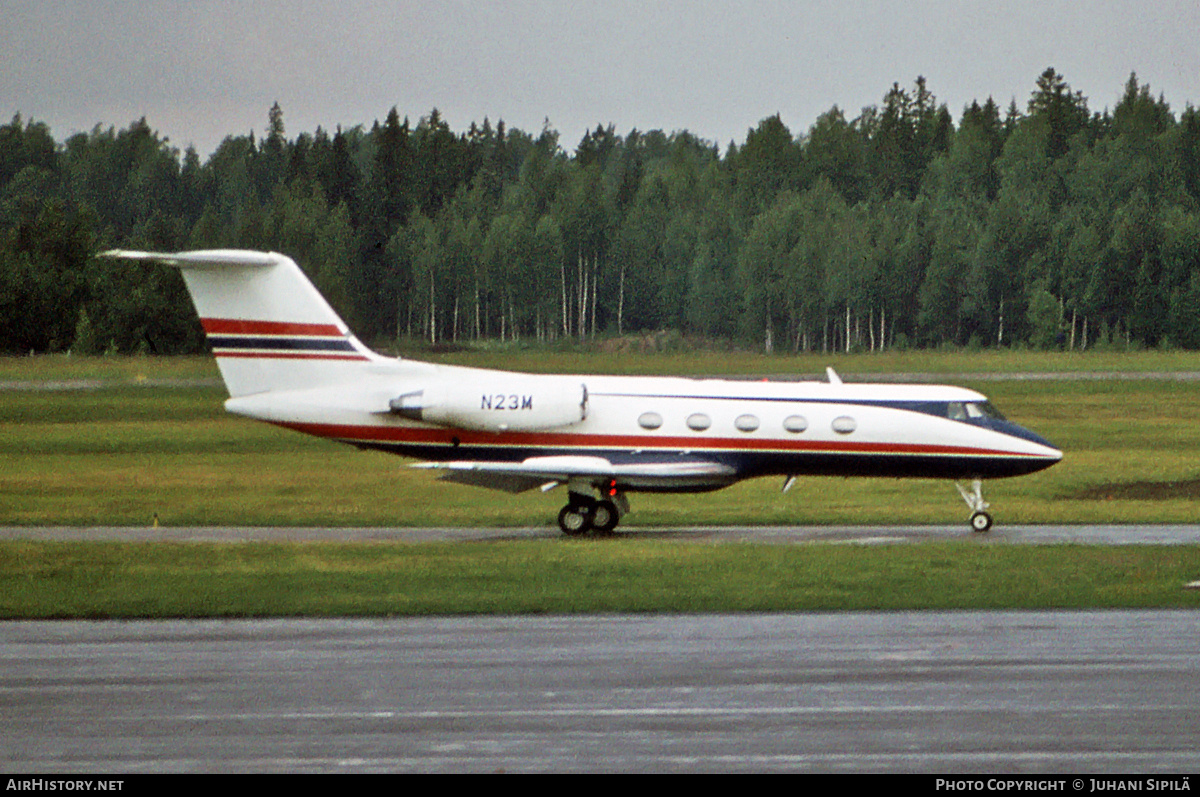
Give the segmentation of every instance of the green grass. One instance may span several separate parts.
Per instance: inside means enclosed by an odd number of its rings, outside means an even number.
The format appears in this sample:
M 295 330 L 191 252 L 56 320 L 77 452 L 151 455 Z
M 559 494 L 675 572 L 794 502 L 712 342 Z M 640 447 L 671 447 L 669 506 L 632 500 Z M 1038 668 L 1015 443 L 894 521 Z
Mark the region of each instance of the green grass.
M 473 525 L 551 526 L 563 497 L 556 491 L 515 496 L 437 481 L 431 473 L 407 468 L 408 460 L 301 436 L 223 413 L 224 389 L 215 384 L 162 385 L 168 374 L 201 374 L 212 363 L 141 358 L 73 359 L 83 371 L 95 371 L 111 361 L 116 375 L 94 390 L 0 390 L 0 525 L 149 525 L 155 521 L 168 525 L 302 525 L 377 526 Z M 1019 381 L 976 381 L 956 380 L 987 393 L 1009 417 L 1046 436 L 1066 451 L 1064 462 L 1037 475 L 987 483 L 986 493 L 999 523 L 1117 523 L 1193 522 L 1200 514 L 1195 486 L 1200 467 L 1200 383 L 1157 379 Z M 967 513 L 951 484 L 940 481 L 807 478 L 782 495 L 780 479 L 757 480 L 704 496 L 635 496 L 627 524 L 638 526 L 725 524 L 963 523 Z M 0 372 L 21 370 L 29 378 L 59 374 L 63 358 L 46 358 L 41 373 L 21 359 L 20 368 L 0 359 Z M 1126 366 L 1135 371 L 1162 355 L 1150 351 Z M 637 355 L 635 370 L 648 370 L 661 356 Z M 975 361 L 975 355 L 957 355 L 960 368 Z M 1018 352 L 1011 356 L 1020 364 L 1030 355 Z
M 174 544 L 9 542 L 0 544 L 0 618 L 375 615 L 540 612 L 665 612 L 971 608 L 1196 607 L 1199 593 L 1181 587 L 1200 576 L 1200 547 L 1001 546 L 965 532 L 966 509 L 951 485 L 940 481 L 808 478 L 783 495 L 779 479 L 750 481 L 704 496 L 635 495 L 627 528 L 736 524 L 963 524 L 961 541 L 893 546 L 661 543 L 623 534 L 612 540 L 545 539 L 463 544 Z M 563 498 L 559 491 L 511 495 L 440 482 L 399 458 L 340 446 L 227 415 L 211 360 L 0 358 L 0 382 L 99 379 L 90 389 L 0 389 L 0 525 L 101 525 L 470 526 L 551 527 Z M 1066 450 L 1064 461 L 1046 472 L 985 485 L 998 523 L 1193 523 L 1200 513 L 1200 384 L 1160 379 L 996 381 L 955 377 L 954 381 L 985 392 L 1013 419 L 1045 435 Z M 693 373 L 748 372 L 819 371 L 827 360 L 668 354 L 503 351 L 445 354 L 479 365 L 554 370 Z M 1153 352 L 1089 357 L 1019 353 L 1000 355 L 917 353 L 833 361 L 848 374 L 889 362 L 900 371 L 976 373 L 1114 369 L 1132 372 L 1194 369 L 1196 355 Z
M 1039 608 L 1198 607 L 1200 592 L 1181 588 L 1200 571 L 1200 547 L 1001 546 L 978 542 L 891 546 L 682 544 L 616 539 L 459 544 L 242 544 L 0 543 L 0 618 L 79 618 L 310 616 L 393 616 L 439 614 L 870 610 Z
M 404 356 L 453 364 L 534 372 L 751 376 L 755 375 L 804 376 L 823 379 L 827 365 L 847 374 L 919 373 L 992 375 L 1003 373 L 1200 371 L 1200 353 L 1174 350 L 1061 352 L 995 350 L 972 352 L 957 350 L 898 350 L 879 353 L 780 354 L 711 350 L 642 352 L 635 337 L 585 344 L 543 347 L 514 343 L 485 345 L 449 351 L 405 351 Z M 0 357 L 0 383 L 51 380 L 109 380 L 134 384 L 149 380 L 218 380 L 218 370 L 210 357 L 85 357 L 66 355 L 46 355 L 33 357 Z
M 536 372 L 742 376 L 765 375 L 806 376 L 823 379 L 827 365 L 845 374 L 911 373 L 992 375 L 1003 373 L 1200 371 L 1200 353 L 1181 351 L 1109 351 L 1079 352 L 922 350 L 890 351 L 881 353 L 781 354 L 768 355 L 754 352 L 702 350 L 645 353 L 618 345 L 620 340 L 563 350 L 525 347 L 515 344 L 432 354 L 413 352 L 414 357 L 477 367 L 495 367 Z
M 214 360 L 207 356 L 176 357 L 120 356 L 93 357 L 65 355 L 42 355 L 29 357 L 0 357 L 0 382 L 36 382 L 48 380 L 103 380 L 138 383 L 150 380 L 176 380 L 219 379 L 219 374 Z

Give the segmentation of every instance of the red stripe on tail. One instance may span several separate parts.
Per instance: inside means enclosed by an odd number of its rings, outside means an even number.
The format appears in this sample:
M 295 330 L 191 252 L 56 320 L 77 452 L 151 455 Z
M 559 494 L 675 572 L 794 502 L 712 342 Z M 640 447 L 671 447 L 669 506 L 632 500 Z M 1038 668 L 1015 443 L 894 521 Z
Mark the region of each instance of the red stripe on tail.
M 207 334 L 250 334 L 273 335 L 345 336 L 344 332 L 335 325 L 326 324 L 302 323 L 204 318 L 200 320 Z

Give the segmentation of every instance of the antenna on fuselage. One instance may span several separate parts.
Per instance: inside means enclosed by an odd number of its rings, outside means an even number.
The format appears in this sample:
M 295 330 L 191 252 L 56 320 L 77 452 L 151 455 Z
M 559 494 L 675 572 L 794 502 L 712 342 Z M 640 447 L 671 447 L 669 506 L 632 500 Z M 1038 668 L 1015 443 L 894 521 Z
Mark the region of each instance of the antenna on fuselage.
M 833 367 L 827 367 L 826 372 L 829 384 L 840 385 L 844 383 Z

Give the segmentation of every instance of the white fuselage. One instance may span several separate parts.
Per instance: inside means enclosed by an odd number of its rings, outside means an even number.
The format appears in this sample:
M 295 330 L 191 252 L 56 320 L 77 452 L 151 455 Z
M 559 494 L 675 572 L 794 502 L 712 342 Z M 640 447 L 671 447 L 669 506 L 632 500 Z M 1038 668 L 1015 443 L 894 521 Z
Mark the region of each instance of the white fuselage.
M 743 478 L 761 475 L 839 474 L 964 478 L 1020 475 L 1045 468 L 1062 458 L 1059 449 L 1008 422 L 950 418 L 937 408 L 986 405 L 986 398 L 975 391 L 948 386 L 728 380 L 657 377 L 533 375 L 378 358 L 358 381 L 332 387 L 281 391 L 230 399 L 226 407 L 232 412 L 322 437 L 432 460 L 522 461 L 533 457 L 600 455 L 615 463 L 700 459 L 726 464 L 730 471 L 684 484 L 647 478 L 625 480 L 621 489 L 635 490 L 716 488 Z M 436 420 L 420 420 L 416 414 L 388 411 L 396 397 L 427 394 L 433 398 L 424 411 Z M 559 399 L 564 410 L 549 413 L 545 424 L 526 420 Z M 578 404 L 582 386 L 586 405 L 564 421 L 564 411 Z M 453 406 L 450 423 L 441 406 Z

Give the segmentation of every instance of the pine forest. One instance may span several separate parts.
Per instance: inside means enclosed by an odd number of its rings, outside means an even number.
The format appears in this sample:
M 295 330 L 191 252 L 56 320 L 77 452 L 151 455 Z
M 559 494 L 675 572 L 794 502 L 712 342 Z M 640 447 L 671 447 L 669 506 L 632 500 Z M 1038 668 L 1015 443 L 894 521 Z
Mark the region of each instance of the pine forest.
M 188 353 L 204 351 L 203 334 L 175 270 L 96 258 L 94 253 L 114 247 L 160 250 L 244 248 L 280 251 L 294 258 L 363 340 L 382 349 L 492 341 L 571 343 L 664 331 L 690 344 L 773 352 L 886 350 L 901 347 L 1019 347 L 1070 350 L 1110 347 L 1200 347 L 1200 111 L 1190 105 L 1176 113 L 1134 74 L 1101 112 L 1051 67 L 1038 76 L 1025 102 L 976 101 L 952 114 L 922 79 L 886 90 L 879 103 L 852 115 L 835 105 L 803 131 L 789 130 L 778 115 L 759 120 L 741 142 L 711 143 L 684 131 L 592 129 L 576 144 L 562 141 L 550 123 L 530 133 L 485 119 L 456 133 L 435 109 L 413 122 L 393 109 L 373 125 L 288 135 L 279 104 L 266 110 L 262 132 L 228 136 L 205 162 L 192 147 L 181 153 L 142 119 L 122 129 L 100 126 L 58 142 L 46 124 L 16 116 L 0 129 L 0 353 Z

